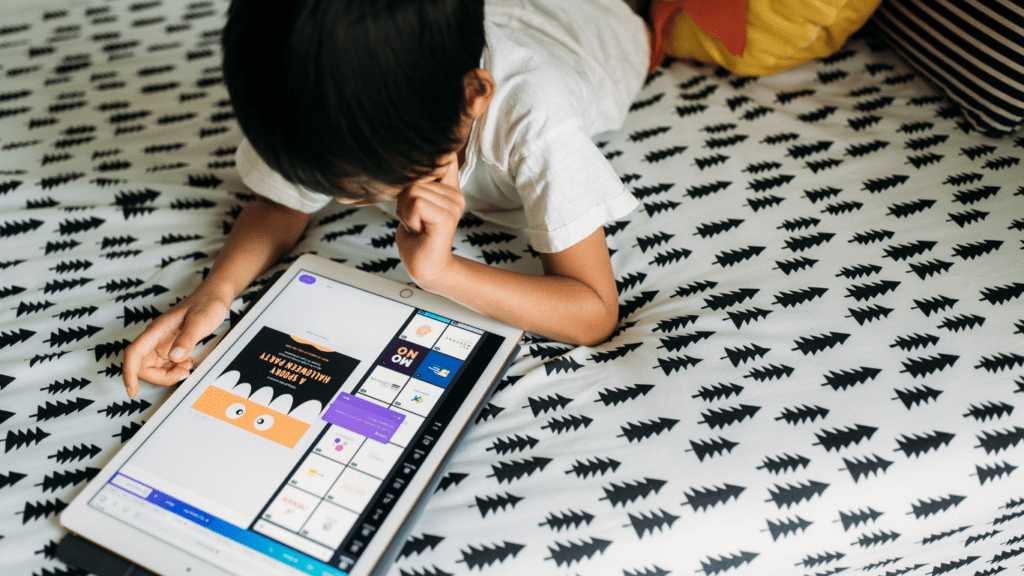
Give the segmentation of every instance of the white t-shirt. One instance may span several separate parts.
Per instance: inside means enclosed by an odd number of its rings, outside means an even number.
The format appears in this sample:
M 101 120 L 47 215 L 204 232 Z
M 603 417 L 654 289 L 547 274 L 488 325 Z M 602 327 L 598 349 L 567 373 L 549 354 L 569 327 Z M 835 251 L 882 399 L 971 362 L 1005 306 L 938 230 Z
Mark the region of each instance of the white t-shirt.
M 638 204 L 592 140 L 597 133 L 619 128 L 644 80 L 650 57 L 644 22 L 621 0 L 487 0 L 485 25 L 486 45 L 481 65 L 495 78 L 496 92 L 486 113 L 475 121 L 459 176 L 468 211 L 486 220 L 528 231 L 533 249 L 547 253 L 562 251 L 590 235 L 599 227 L 632 211 Z M 236 163 L 244 183 L 261 196 L 309 214 L 325 206 L 332 199 L 286 181 L 261 160 L 247 140 L 243 140 L 236 153 Z M 381 208 L 394 215 L 394 203 L 382 203 Z

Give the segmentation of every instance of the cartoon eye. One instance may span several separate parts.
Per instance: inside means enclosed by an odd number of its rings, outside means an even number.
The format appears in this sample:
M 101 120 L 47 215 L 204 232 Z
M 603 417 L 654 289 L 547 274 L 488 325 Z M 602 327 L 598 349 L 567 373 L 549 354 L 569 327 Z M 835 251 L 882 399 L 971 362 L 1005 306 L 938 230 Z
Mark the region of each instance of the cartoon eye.
M 227 418 L 231 419 L 235 419 L 239 418 L 245 414 L 246 409 L 243 403 L 235 403 L 227 407 L 225 414 Z
M 274 420 L 272 416 L 268 414 L 259 416 L 254 420 L 253 425 L 254 428 L 259 431 L 265 431 L 271 428 L 274 424 Z

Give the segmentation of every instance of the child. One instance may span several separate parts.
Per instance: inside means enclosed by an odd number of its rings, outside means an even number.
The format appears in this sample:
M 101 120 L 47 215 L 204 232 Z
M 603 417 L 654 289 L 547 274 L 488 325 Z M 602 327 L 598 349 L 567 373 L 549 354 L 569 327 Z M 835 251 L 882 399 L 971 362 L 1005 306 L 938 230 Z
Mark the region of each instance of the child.
M 649 50 L 645 24 L 620 0 L 488 0 L 485 13 L 483 0 L 232 0 L 223 37 L 224 77 L 244 136 L 235 158 L 243 180 L 259 197 L 243 210 L 209 274 L 194 292 L 156 320 L 125 350 L 124 381 L 130 397 L 138 392 L 138 379 L 169 386 L 189 375 L 193 347 L 222 323 L 234 298 L 301 237 L 310 215 L 333 200 L 358 206 L 380 203 L 400 219 L 395 241 L 410 277 L 422 288 L 510 324 L 567 343 L 593 345 L 608 339 L 618 321 L 617 291 L 602 226 L 631 212 L 637 204 L 590 137 L 619 127 L 648 70 Z M 462 212 L 467 209 L 486 220 L 528 230 L 533 248 L 540 252 L 544 275 L 512 273 L 453 255 L 450 247 Z

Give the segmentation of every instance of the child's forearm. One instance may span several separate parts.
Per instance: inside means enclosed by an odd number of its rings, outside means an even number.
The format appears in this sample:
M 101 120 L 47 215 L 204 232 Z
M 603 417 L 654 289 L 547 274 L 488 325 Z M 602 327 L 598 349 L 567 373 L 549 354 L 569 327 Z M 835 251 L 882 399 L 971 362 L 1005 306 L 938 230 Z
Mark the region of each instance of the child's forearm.
M 474 310 L 506 323 L 558 341 L 580 345 L 595 345 L 606 340 L 614 330 L 618 319 L 618 303 L 614 295 L 601 295 L 584 282 L 570 277 L 551 273 L 541 276 L 518 273 L 496 268 L 457 256 L 447 274 L 421 287 L 429 291 L 446 297 Z
M 211 270 L 197 290 L 210 291 L 228 304 L 260 274 L 275 262 L 279 256 L 291 248 L 302 234 L 309 219 L 308 215 L 258 198 L 245 207 L 237 219 L 227 240 Z

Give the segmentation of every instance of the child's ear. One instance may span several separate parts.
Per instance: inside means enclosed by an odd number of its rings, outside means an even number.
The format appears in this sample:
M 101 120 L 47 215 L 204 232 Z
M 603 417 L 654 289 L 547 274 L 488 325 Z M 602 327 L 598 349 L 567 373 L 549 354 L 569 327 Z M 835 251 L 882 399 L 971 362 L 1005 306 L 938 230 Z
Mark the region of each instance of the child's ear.
M 496 85 L 493 77 L 490 72 L 482 68 L 478 68 L 467 73 L 464 77 L 464 85 L 466 100 L 466 114 L 474 119 L 483 115 L 486 111 L 495 93 Z

